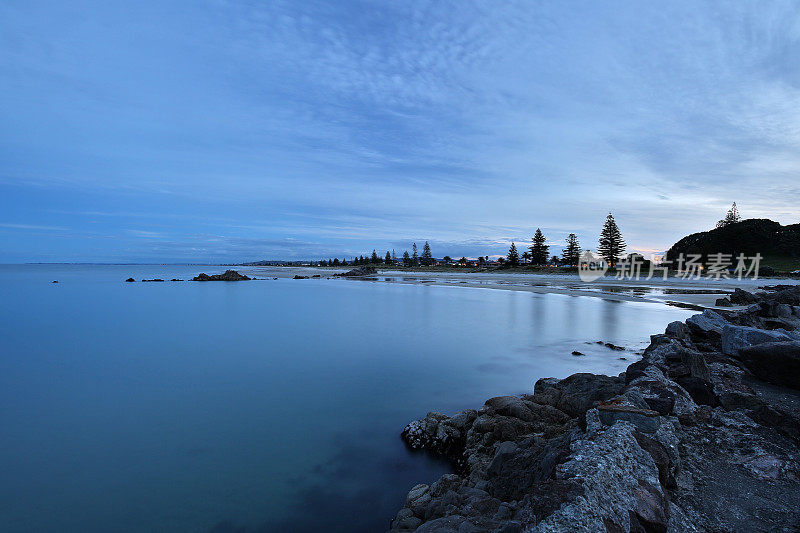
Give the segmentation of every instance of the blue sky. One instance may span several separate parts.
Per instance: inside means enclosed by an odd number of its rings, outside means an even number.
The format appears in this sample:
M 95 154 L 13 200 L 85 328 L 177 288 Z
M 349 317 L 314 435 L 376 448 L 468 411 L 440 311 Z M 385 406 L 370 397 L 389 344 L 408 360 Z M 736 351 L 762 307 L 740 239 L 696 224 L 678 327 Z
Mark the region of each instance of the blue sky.
M 430 240 L 435 255 L 470 256 L 505 253 L 511 240 L 525 244 L 539 226 L 557 250 L 569 232 L 577 233 L 584 247 L 594 249 L 605 214 L 612 210 L 631 249 L 660 252 L 687 233 L 711 228 L 734 200 L 745 218 L 766 217 L 785 223 L 800 223 L 800 2 L 393 2 L 215 2 L 3 2 L 0 15 L 0 262 L 53 261 L 233 261 L 269 258 L 318 258 L 403 248 Z

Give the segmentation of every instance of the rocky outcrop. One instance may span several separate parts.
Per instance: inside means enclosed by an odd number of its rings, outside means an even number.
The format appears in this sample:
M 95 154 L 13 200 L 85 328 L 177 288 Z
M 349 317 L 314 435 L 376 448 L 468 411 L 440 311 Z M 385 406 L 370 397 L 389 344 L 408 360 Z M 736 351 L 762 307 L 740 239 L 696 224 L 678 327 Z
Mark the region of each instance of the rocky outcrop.
M 362 266 L 350 270 L 346 272 L 342 273 L 334 273 L 333 276 L 340 277 L 359 277 L 363 276 L 374 275 L 376 271 L 375 267 L 369 266 Z
M 207 275 L 209 274 L 202 273 L 192 279 L 192 281 L 242 281 L 252 279 L 247 276 L 241 274 L 234 270 L 226 270 L 224 274 Z
M 736 296 L 736 305 L 749 305 L 742 310 L 709 311 L 669 325 L 664 334 L 654 335 L 642 357 L 619 376 L 576 374 L 565 379 L 544 378 L 537 381 L 532 394 L 491 398 L 479 409 L 463 411 L 452 416 L 433 412 L 403 428 L 402 437 L 409 447 L 448 458 L 454 471 L 430 485 L 418 485 L 409 492 L 405 505 L 391 522 L 390 531 L 447 532 L 566 532 L 792 531 L 800 522 L 800 344 L 796 337 L 800 288 L 783 288 L 777 291 Z

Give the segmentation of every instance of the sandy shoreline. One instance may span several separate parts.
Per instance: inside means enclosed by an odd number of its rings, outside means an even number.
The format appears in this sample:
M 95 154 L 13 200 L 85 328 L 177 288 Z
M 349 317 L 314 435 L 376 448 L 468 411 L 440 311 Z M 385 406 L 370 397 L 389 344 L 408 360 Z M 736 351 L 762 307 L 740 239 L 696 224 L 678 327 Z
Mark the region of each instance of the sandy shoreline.
M 507 273 L 497 272 L 412 272 L 386 269 L 366 278 L 336 279 L 342 281 L 361 281 L 410 284 L 421 284 L 558 294 L 594 297 L 620 301 L 634 301 L 713 308 L 716 300 L 738 288 L 753 292 L 762 285 L 788 284 L 800 284 L 800 280 L 772 278 L 765 279 L 687 280 L 678 278 L 642 280 L 618 280 L 612 277 L 585 283 L 575 274 Z M 292 278 L 296 275 L 309 276 L 318 275 L 324 279 L 336 273 L 347 272 L 348 268 L 278 267 L 243 267 L 240 272 L 261 278 Z

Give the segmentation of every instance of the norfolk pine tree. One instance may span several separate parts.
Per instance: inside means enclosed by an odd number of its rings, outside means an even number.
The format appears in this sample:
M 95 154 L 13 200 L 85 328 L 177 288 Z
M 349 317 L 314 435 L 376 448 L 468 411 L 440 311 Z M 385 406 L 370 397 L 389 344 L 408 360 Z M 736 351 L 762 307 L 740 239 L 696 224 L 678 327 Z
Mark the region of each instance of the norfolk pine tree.
M 538 227 L 532 239 L 532 243 L 530 250 L 532 263 L 536 265 L 543 265 L 547 263 L 549 255 L 549 246 L 545 244 L 546 242 L 546 238 Z
M 515 267 L 519 265 L 519 255 L 516 247 L 514 241 L 512 243 L 507 256 L 507 264 L 512 267 Z
M 577 237 L 574 233 L 570 233 L 567 238 L 567 246 L 563 250 L 562 255 L 564 262 L 570 266 L 577 266 L 579 262 L 581 249 Z
M 617 264 L 618 259 L 624 252 L 626 245 L 623 239 L 620 230 L 610 212 L 607 217 L 600 235 L 598 250 L 599 253 L 609 266 L 613 267 Z

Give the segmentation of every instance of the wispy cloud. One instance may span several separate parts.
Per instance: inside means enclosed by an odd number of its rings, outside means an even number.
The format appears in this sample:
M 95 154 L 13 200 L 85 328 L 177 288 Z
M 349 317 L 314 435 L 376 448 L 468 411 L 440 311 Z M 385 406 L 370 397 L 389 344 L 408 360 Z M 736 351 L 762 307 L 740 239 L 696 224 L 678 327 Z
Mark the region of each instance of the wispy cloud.
M 510 240 L 526 241 L 537 226 L 556 244 L 572 231 L 591 248 L 607 211 L 614 212 L 632 248 L 662 250 L 689 232 L 710 228 L 733 200 L 747 217 L 771 217 L 788 224 L 800 220 L 800 107 L 800 6 L 793 2 L 704 4 L 680 1 L 656 7 L 634 1 L 614 9 L 591 2 L 566 3 L 304 2 L 241 3 L 223 0 L 203 6 L 141 2 L 133 9 L 99 1 L 85 8 L 22 4 L 7 7 L 0 23 L 0 79 L 4 80 L 0 115 L 0 207 L 12 220 L 26 220 L 32 227 L 15 227 L 14 259 L 25 260 L 60 252 L 94 261 L 121 254 L 133 260 L 164 252 L 170 259 L 296 257 L 363 251 L 428 238 L 440 255 L 490 255 L 504 252 Z M 72 228 L 63 243 L 23 233 L 48 228 Z

